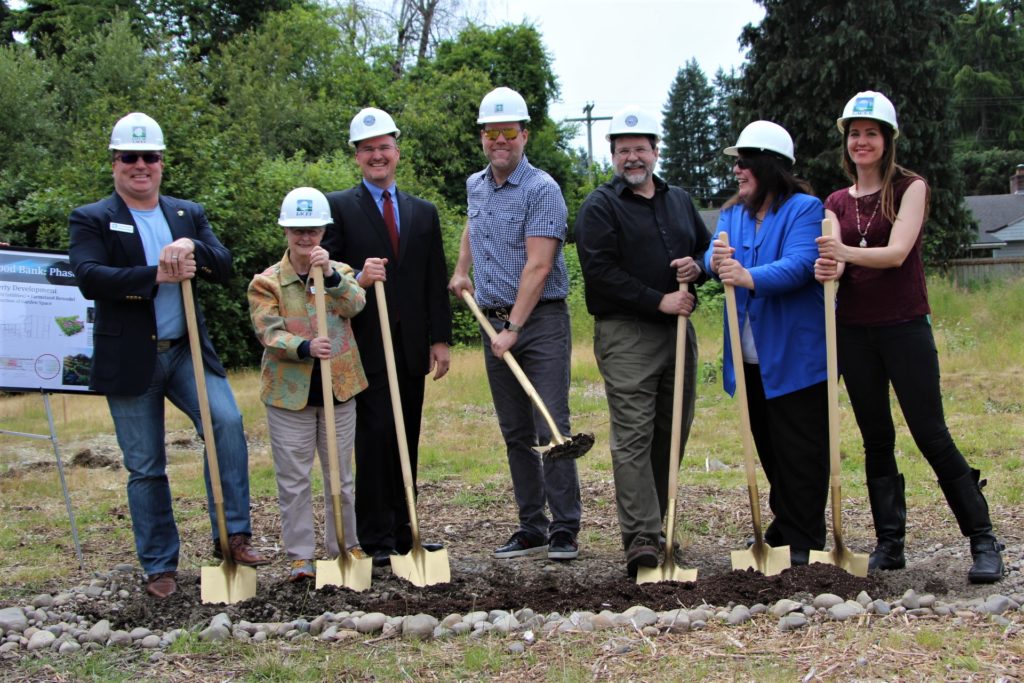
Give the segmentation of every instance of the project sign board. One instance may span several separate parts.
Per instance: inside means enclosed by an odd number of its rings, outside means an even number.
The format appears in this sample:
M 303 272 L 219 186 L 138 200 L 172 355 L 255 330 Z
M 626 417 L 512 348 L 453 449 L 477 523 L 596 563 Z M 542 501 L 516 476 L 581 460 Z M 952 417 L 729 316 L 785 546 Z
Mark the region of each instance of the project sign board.
M 44 250 L 2 247 L 0 251 L 0 391 L 89 392 L 88 384 L 93 348 L 94 309 L 92 301 L 84 298 L 79 291 L 67 254 Z

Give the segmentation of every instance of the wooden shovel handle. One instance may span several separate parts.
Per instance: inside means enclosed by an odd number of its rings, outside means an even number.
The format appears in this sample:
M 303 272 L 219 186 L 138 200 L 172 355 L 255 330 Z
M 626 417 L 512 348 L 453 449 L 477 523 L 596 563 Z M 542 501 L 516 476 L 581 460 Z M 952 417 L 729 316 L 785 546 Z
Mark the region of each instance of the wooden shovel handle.
M 329 462 L 330 491 L 332 495 L 340 495 L 340 475 L 338 463 L 337 439 L 336 434 L 331 367 L 329 359 L 319 362 L 320 370 Z M 319 266 L 312 269 L 314 302 L 317 319 L 317 337 L 329 338 L 323 272 Z
M 828 446 L 829 450 L 831 502 L 834 535 L 837 548 L 842 548 L 841 495 L 840 421 L 839 423 L 837 341 L 836 314 L 836 295 L 837 283 L 834 279 L 823 282 L 827 373 Z M 822 221 L 822 236 L 830 236 L 834 233 L 832 221 L 827 218 Z
M 683 399 L 685 376 L 687 329 L 688 316 L 679 315 L 677 322 L 677 335 L 675 349 L 675 361 L 671 426 L 670 456 L 669 467 L 668 499 L 671 507 L 667 510 L 666 523 L 666 562 L 671 562 L 671 549 L 674 543 L 675 504 L 678 484 L 678 472 L 680 460 L 683 413 Z M 685 291 L 687 286 L 684 282 L 679 284 L 680 291 Z
M 181 280 L 180 286 L 185 313 L 194 377 L 200 409 L 200 414 L 211 484 L 220 544 L 225 561 L 230 561 L 231 556 L 228 546 L 228 538 L 224 508 L 223 492 L 216 449 L 215 436 L 210 410 L 205 378 L 198 326 L 191 279 Z
M 744 456 L 744 464 L 748 488 L 751 499 L 751 509 L 754 520 L 755 537 L 762 533 L 761 527 L 759 501 L 757 497 L 757 486 L 754 456 L 754 449 L 745 381 L 740 332 L 735 291 L 735 286 L 724 284 L 727 309 L 727 320 L 736 386 L 735 397 L 740 415 Z M 727 232 L 721 232 L 718 239 L 729 247 L 729 238 Z
M 506 351 L 502 357 L 547 423 L 552 434 L 552 440 L 558 445 L 565 443 L 565 439 L 558 428 L 539 394 L 510 351 Z M 464 288 L 461 293 L 463 299 L 492 341 L 497 337 L 498 333 L 483 314 L 472 295 Z

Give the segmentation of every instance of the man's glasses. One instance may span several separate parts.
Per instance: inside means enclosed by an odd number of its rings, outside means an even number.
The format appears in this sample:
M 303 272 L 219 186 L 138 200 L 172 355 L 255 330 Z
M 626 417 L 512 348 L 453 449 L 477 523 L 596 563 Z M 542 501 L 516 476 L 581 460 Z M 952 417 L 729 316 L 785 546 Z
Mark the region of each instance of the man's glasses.
M 378 146 L 361 146 L 357 148 L 357 152 L 361 154 L 369 154 L 371 155 L 377 152 L 384 154 L 390 153 L 395 150 L 395 146 L 390 144 L 383 144 Z
M 131 152 L 122 152 L 117 157 L 120 162 L 127 164 L 135 164 L 140 158 L 147 164 L 154 164 L 162 161 L 162 154 L 155 152 L 145 152 L 141 153 Z
M 507 141 L 515 140 L 519 135 L 520 131 L 519 127 L 501 127 L 503 128 L 484 129 L 482 132 L 487 139 L 491 141 L 496 141 L 499 136 L 503 136 Z

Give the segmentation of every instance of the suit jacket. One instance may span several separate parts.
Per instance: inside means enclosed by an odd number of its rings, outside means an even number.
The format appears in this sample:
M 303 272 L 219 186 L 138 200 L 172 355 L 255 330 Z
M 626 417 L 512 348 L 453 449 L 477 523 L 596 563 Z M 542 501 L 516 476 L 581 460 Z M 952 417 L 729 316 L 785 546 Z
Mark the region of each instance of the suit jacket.
M 385 290 L 393 337 L 401 340 L 407 371 L 424 376 L 429 370 L 429 350 L 431 343 L 451 343 L 451 312 L 447 289 L 447 272 L 438 213 L 434 204 L 400 191 L 395 192 L 400 219 L 399 253 L 396 261 L 382 215 L 369 191 L 361 181 L 356 187 L 327 194 L 334 224 L 329 224 L 321 244 L 334 260 L 342 261 L 359 272 L 368 257 L 388 258 Z M 353 319 L 353 327 L 365 370 L 369 374 L 383 372 L 386 366 L 375 291 L 371 287 L 367 292 L 365 310 Z
M 103 200 L 74 209 L 69 218 L 70 241 L 69 258 L 82 294 L 95 302 L 94 341 L 90 388 L 98 392 L 116 395 L 141 395 L 150 384 L 155 366 L 157 334 L 154 300 L 157 293 L 156 276 L 157 266 L 147 266 L 143 243 L 130 211 L 118 193 L 114 193 Z M 223 284 L 227 283 L 231 273 L 231 255 L 214 234 L 200 204 L 161 195 L 159 205 L 168 223 L 173 239 L 188 237 L 194 241 L 198 277 Z M 197 302 L 196 306 L 203 360 L 211 370 L 221 376 L 226 374 L 209 338 L 202 313 Z M 130 232 L 110 229 L 113 222 L 136 227 Z

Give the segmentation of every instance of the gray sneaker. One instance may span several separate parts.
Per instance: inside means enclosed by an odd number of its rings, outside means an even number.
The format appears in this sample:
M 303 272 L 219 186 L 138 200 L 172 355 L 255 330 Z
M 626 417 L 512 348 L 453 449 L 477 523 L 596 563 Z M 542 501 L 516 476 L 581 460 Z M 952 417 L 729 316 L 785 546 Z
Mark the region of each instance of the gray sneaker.
M 543 542 L 543 538 L 538 539 L 529 535 L 525 532 L 521 531 L 516 531 L 510 538 L 508 542 L 494 551 L 494 557 L 500 559 L 505 559 L 544 553 L 548 551 L 548 544 Z
M 571 560 L 578 558 L 578 543 L 571 533 L 564 531 L 559 531 L 552 535 L 549 541 L 548 558 L 558 560 Z

